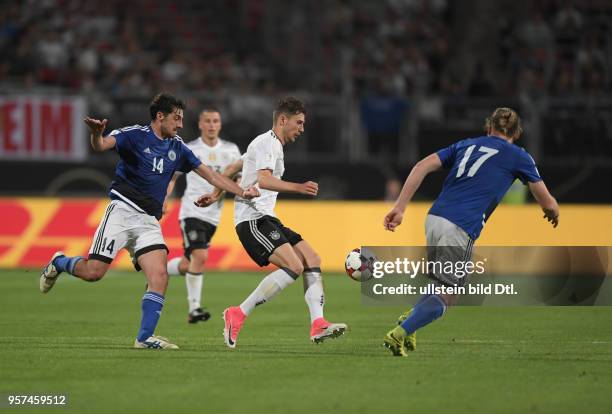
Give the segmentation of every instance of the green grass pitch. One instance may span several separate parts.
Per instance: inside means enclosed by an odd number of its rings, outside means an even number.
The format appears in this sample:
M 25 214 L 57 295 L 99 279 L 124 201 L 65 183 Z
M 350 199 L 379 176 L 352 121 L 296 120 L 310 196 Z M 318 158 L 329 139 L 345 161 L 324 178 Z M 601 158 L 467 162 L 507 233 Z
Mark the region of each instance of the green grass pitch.
M 350 331 L 343 337 L 318 345 L 309 342 L 309 321 L 300 280 L 267 305 L 258 308 L 244 325 L 236 350 L 227 350 L 223 344 L 221 311 L 228 305 L 237 303 L 254 288 L 263 275 L 240 273 L 207 273 L 203 300 L 214 316 L 209 322 L 196 325 L 186 324 L 186 295 L 183 278 L 172 276 L 157 334 L 166 336 L 182 348 L 177 351 L 131 350 L 140 319 L 140 301 L 144 286 L 144 277 L 133 272 L 112 272 L 100 282 L 89 284 L 63 274 L 51 293 L 43 295 L 38 292 L 38 271 L 0 271 L 0 394 L 68 394 L 68 407 L 33 409 L 37 412 L 50 411 L 88 413 L 311 413 L 316 412 L 393 413 L 611 413 L 612 405 L 612 308 L 596 307 L 483 308 L 467 307 L 450 309 L 443 318 L 418 333 L 418 349 L 407 358 L 392 357 L 381 345 L 383 336 L 403 309 L 388 307 L 365 307 L 360 304 L 359 285 L 340 275 L 327 275 L 325 281 L 327 298 L 326 318 L 348 323 Z M 8 412 L 25 412 L 29 409 L 0 408 Z

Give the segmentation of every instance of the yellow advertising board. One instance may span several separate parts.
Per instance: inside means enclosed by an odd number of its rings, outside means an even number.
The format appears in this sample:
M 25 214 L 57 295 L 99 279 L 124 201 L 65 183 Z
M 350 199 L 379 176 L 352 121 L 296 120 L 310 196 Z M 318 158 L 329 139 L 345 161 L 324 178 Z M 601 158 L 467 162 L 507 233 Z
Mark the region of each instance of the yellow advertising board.
M 404 223 L 394 233 L 383 230 L 383 217 L 392 205 L 381 202 L 290 201 L 279 201 L 276 212 L 285 225 L 300 233 L 321 254 L 324 270 L 341 271 L 346 253 L 352 249 L 364 245 L 425 245 L 424 221 L 430 203 L 415 203 L 410 205 L 404 217 Z M 70 255 L 86 255 L 99 220 L 108 201 L 103 199 L 5 198 L 0 198 L 0 268 L 43 267 L 55 250 L 63 250 Z M 612 246 L 612 206 L 562 205 L 560 225 L 555 229 L 543 219 L 539 208 L 535 205 L 501 205 L 495 212 L 485 226 L 477 245 L 500 246 Z M 208 268 L 224 270 L 254 270 L 258 268 L 245 253 L 235 233 L 233 223 L 233 203 L 229 200 L 224 206 L 222 220 L 212 242 Z M 168 213 L 161 221 L 163 232 L 172 257 L 182 254 L 182 240 L 178 224 L 179 202 L 172 202 Z M 125 250 L 117 258 L 114 265 L 121 268 L 130 268 L 131 263 Z

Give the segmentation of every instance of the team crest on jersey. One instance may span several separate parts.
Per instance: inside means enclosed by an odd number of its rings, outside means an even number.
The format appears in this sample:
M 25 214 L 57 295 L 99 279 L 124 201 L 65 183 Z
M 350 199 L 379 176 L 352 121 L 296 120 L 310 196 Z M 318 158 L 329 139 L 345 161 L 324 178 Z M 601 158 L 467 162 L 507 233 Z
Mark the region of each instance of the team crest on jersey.
M 197 231 L 193 230 L 188 232 L 188 237 L 191 241 L 195 241 L 197 238 Z
M 272 240 L 279 240 L 280 238 L 280 234 L 277 230 L 273 230 L 269 235 Z
M 172 150 L 171 149 L 168 153 L 168 156 L 171 161 L 175 161 L 176 159 L 176 153 Z
M 216 161 L 217 157 L 215 153 L 209 153 L 208 157 L 209 161 Z

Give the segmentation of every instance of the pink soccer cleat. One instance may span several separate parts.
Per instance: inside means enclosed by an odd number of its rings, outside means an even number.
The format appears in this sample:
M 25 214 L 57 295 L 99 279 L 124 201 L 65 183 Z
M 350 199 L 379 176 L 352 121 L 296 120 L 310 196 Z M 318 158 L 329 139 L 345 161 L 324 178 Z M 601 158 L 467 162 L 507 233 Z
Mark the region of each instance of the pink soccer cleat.
M 327 321 L 322 317 L 315 320 L 312 324 L 310 334 L 310 339 L 315 343 L 320 343 L 327 339 L 334 338 L 338 337 L 344 334 L 347 329 L 347 325 L 343 323 L 331 323 Z
M 235 348 L 237 340 L 238 334 L 246 318 L 246 316 L 243 312 L 240 307 L 230 307 L 225 309 L 223 313 L 223 318 L 225 323 L 223 332 L 224 336 L 225 344 L 230 348 Z

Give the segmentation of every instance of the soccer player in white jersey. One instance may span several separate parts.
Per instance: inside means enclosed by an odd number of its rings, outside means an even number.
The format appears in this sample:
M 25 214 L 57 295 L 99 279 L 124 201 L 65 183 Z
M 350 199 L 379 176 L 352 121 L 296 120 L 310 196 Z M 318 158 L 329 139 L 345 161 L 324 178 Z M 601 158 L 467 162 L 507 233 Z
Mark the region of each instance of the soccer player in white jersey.
M 120 249 L 126 248 L 132 256 L 136 270 L 143 270 L 147 280 L 147 290 L 142 299 L 142 319 L 134 344 L 135 349 L 179 349 L 176 345 L 154 333 L 163 308 L 168 280 L 167 266 L 167 250 L 159 222 L 169 182 L 176 171 L 195 171 L 205 179 L 226 190 L 247 198 L 255 197 L 260 193 L 254 188 L 244 190 L 232 181 L 209 168 L 199 160 L 177 135 L 183 124 L 184 103 L 169 94 L 158 94 L 150 104 L 151 123 L 147 126 L 136 125 L 112 131 L 108 136 L 102 136 L 108 120 L 86 118 L 85 122 L 90 130 L 90 141 L 94 151 L 99 152 L 115 149 L 119 156 L 114 180 L 111 184 L 109 194 L 111 200 L 97 229 L 87 258 L 79 256 L 70 257 L 61 252 L 56 252 L 40 276 L 39 287 L 42 293 L 49 293 L 63 271 L 85 281 L 94 282 L 103 278 Z
M 210 314 L 201 304 L 201 300 L 203 281 L 203 273 L 211 240 L 220 221 L 223 204 L 223 198 L 208 207 L 201 208 L 194 205 L 194 201 L 203 194 L 212 192 L 215 187 L 194 172 L 189 172 L 186 176 L 186 188 L 182 198 L 179 216 L 179 222 L 183 238 L 184 256 L 171 259 L 168 263 L 168 273 L 172 275 L 185 274 L 189 310 L 188 317 L 188 323 L 196 323 L 202 321 L 206 321 L 210 318 Z M 219 138 L 222 125 L 221 115 L 219 109 L 212 107 L 206 107 L 201 111 L 198 125 L 202 135 L 185 145 L 203 162 L 218 172 L 224 170 L 227 166 L 240 158 L 240 150 L 236 144 Z M 172 193 L 176 180 L 180 173 L 176 173 L 168 188 L 168 196 Z
M 318 184 L 311 181 L 300 183 L 283 181 L 284 165 L 283 147 L 289 143 L 293 143 L 304 130 L 306 112 L 303 103 L 295 98 L 289 97 L 281 100 L 273 114 L 273 128 L 253 139 L 242 159 L 227 168 L 223 174 L 231 176 L 242 168 L 242 187 L 259 186 L 261 195 L 256 202 L 240 197 L 235 198 L 235 218 L 236 230 L 242 244 L 249 255 L 260 267 L 272 263 L 279 268 L 267 275 L 256 288 L 240 305 L 227 308 L 222 314 L 225 322 L 224 335 L 226 346 L 235 348 L 239 332 L 246 318 L 256 307 L 269 301 L 303 274 L 305 300 L 309 308 L 311 320 L 310 340 L 319 342 L 342 335 L 347 328 L 346 324 L 328 322 L 323 316 L 324 298 L 320 257 L 310 245 L 297 233 L 282 224 L 275 214 L 274 209 L 279 192 L 297 193 L 315 197 L 318 192 Z M 219 196 L 219 191 L 202 197 L 198 201 L 205 205 Z

